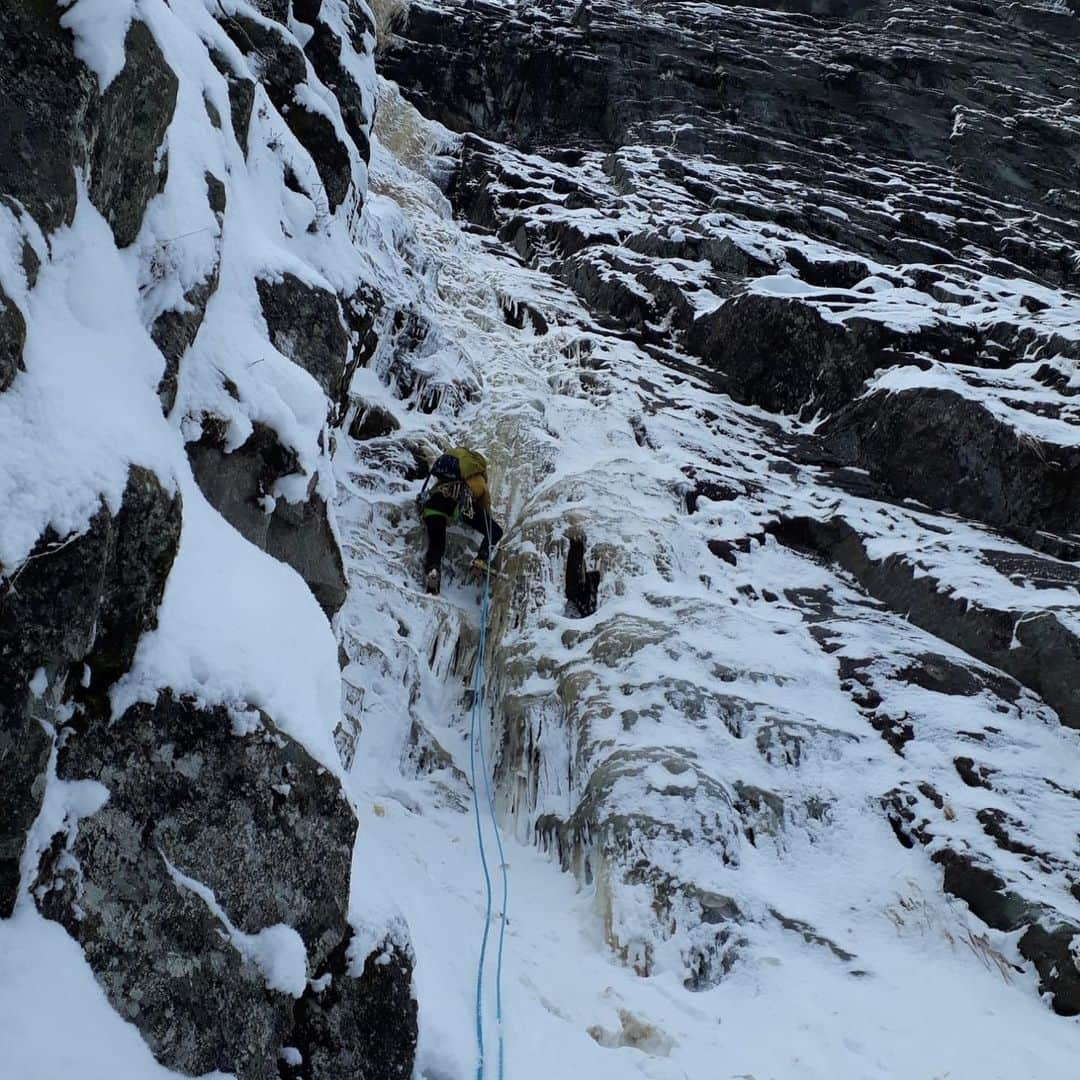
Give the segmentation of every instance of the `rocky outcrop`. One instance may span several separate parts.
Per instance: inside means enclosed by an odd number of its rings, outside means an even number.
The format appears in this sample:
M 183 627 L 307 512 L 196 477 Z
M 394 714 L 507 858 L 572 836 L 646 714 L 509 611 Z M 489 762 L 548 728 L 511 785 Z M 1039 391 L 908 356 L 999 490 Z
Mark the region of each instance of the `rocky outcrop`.
M 336 401 L 342 396 L 341 383 L 345 373 L 350 344 L 337 298 L 328 291 L 306 285 L 293 275 L 286 273 L 277 280 L 259 279 L 257 286 L 263 315 L 274 347 L 312 375 L 330 398 Z
M 331 90 L 340 107 L 345 128 L 365 161 L 369 155 L 369 138 L 372 104 L 366 101 L 363 90 L 342 62 L 343 41 L 321 16 L 322 0 L 302 0 L 294 5 L 294 16 L 312 27 L 312 34 L 305 46 L 305 52 L 320 80 Z M 364 34 L 374 35 L 374 28 L 371 24 L 365 8 L 353 4 L 348 13 L 349 45 L 361 55 L 366 51 Z
M 74 166 L 88 164 L 83 134 L 89 111 L 97 93 L 96 80 L 88 68 L 75 57 L 70 34 L 60 27 L 62 9 L 50 5 L 24 4 L 13 7 L 0 33 L 5 72 L 19 72 L 20 94 L 6 94 L 0 118 L 0 170 L 4 177 L 5 192 L 27 208 L 46 233 L 73 219 L 77 194 Z
M 274 718 L 224 694 L 190 697 L 182 676 L 168 675 L 114 717 L 110 692 L 134 670 L 137 648 L 147 631 L 172 632 L 157 616 L 181 541 L 208 523 L 163 482 L 186 485 L 185 438 L 195 478 L 226 519 L 263 550 L 297 568 L 330 619 L 346 597 L 346 580 L 328 504 L 331 428 L 344 423 L 352 374 L 371 354 L 377 291 L 360 282 L 361 255 L 349 249 L 362 199 L 373 105 L 366 4 L 259 0 L 201 14 L 164 6 L 136 17 L 86 16 L 87 5 L 17 4 L 0 25 L 0 170 L 6 239 L 0 258 L 0 393 L 21 376 L 26 338 L 51 333 L 48 362 L 23 376 L 36 394 L 14 447 L 15 489 L 55 474 L 21 466 L 39 453 L 86 454 L 55 499 L 35 491 L 31 510 L 45 521 L 78 519 L 79 499 L 90 499 L 90 520 L 70 536 L 48 529 L 20 565 L 0 567 L 0 919 L 31 903 L 75 938 L 110 1002 L 165 1066 L 193 1075 L 217 1072 L 248 1078 L 367 1076 L 379 1080 L 411 1076 L 417 1037 L 412 951 L 405 924 L 353 927 L 347 919 L 356 821 L 336 769 L 277 728 Z M 116 369 L 80 403 L 86 417 L 53 445 L 43 423 L 40 448 L 32 444 L 33 406 L 49 417 L 50 396 L 87 392 L 87 381 L 64 381 L 63 366 L 96 361 L 103 342 Z M 238 194 L 254 190 L 229 130 L 245 154 L 281 162 L 281 175 L 259 174 L 299 222 L 300 241 L 270 209 L 256 224 L 237 222 Z M 321 279 L 332 262 L 334 294 L 287 275 L 258 283 L 266 318 L 255 308 L 216 325 L 218 289 L 248 288 L 272 270 L 254 254 L 264 240 L 305 280 Z M 260 380 L 258 344 L 269 339 L 315 379 Z M 94 508 L 96 484 L 129 455 L 158 469 L 131 465 L 126 488 Z M 87 300 L 89 274 L 99 275 L 124 331 Z M 256 356 L 225 374 L 234 344 L 250 331 Z M 130 409 L 129 448 L 99 417 Z M 253 424 L 247 443 L 226 454 L 226 431 L 232 421 Z M 95 245 L 50 263 L 60 243 L 76 249 L 86 227 Z M 106 220 L 121 257 L 83 205 L 86 197 Z M 161 416 L 144 398 L 160 371 Z M 324 648 L 332 704 L 333 641 L 327 632 Z M 270 423 L 286 427 L 297 446 L 286 446 Z M 3 549 L 18 550 L 19 520 Z M 183 156 L 169 140 L 169 130 L 182 132 Z M 20 406 L 19 383 L 3 400 Z
M 188 291 L 183 298 L 184 307 L 169 309 L 156 318 L 151 328 L 152 339 L 164 357 L 165 367 L 158 389 L 163 411 L 167 415 L 171 412 L 176 399 L 181 361 L 185 352 L 193 344 L 204 319 L 207 305 L 218 285 L 218 277 L 216 271 L 211 277 Z
M 917 561 L 898 554 L 881 559 L 872 558 L 857 531 L 842 520 L 823 522 L 794 518 L 769 527 L 772 533 L 786 543 L 821 553 L 855 577 L 867 592 L 919 626 L 1010 675 L 1039 694 L 1069 726 L 1080 727 L 1080 695 L 1076 690 L 1080 659 L 1080 641 L 1068 620 L 1059 619 L 1053 610 L 1029 612 L 994 607 L 989 598 L 979 600 L 952 593 L 947 577 L 943 580 Z
M 8 95 L 0 127 L 0 156 L 6 193 L 25 206 L 46 232 L 72 220 L 77 196 L 74 170 L 81 169 L 88 175 L 89 196 L 111 225 L 120 247 L 134 242 L 148 201 L 163 187 L 167 166 L 158 156 L 175 104 L 178 83 L 147 27 L 140 20 L 132 23 L 125 42 L 126 64 L 100 97 L 96 78 L 74 54 L 71 34 L 59 24 L 64 11 L 33 4 L 20 6 L 5 23 L 0 45 L 7 71 L 20 71 L 19 94 Z
M 134 21 L 125 41 L 126 66 L 103 94 L 97 110 L 90 155 L 90 197 L 112 227 L 118 246 L 125 247 L 133 243 L 140 229 L 148 201 L 164 187 L 168 172 L 168 157 L 159 153 L 175 107 L 179 82 L 144 22 Z
M 263 424 L 256 424 L 252 434 L 242 446 L 226 452 L 227 426 L 207 417 L 202 438 L 187 447 L 195 478 L 208 501 L 246 538 L 267 553 L 292 566 L 300 574 L 330 618 L 339 609 L 345 598 L 347 585 L 341 554 L 330 521 L 326 500 L 316 491 L 317 477 L 309 479 L 305 499 L 293 503 L 276 493 L 277 482 L 299 471 L 297 454 L 283 445 L 276 434 Z
M 380 405 L 360 402 L 348 430 L 349 437 L 359 441 L 366 441 L 370 439 L 384 437 L 400 429 L 400 424 L 390 411 Z
M 0 813 L 0 915 L 10 914 L 19 880 L 19 861 L 27 831 L 40 807 L 52 734 L 71 703 L 90 693 L 100 697 L 129 667 L 140 635 L 156 624 L 157 610 L 179 541 L 181 509 L 179 496 L 167 492 L 152 473 L 136 467 L 131 470 L 119 513 L 113 518 L 104 505 L 83 533 L 65 537 L 46 532 L 22 566 L 6 568 L 0 582 L 0 757 L 5 777 L 5 796 Z
M 933 388 L 869 394 L 838 412 L 821 428 L 827 445 L 843 462 L 866 470 L 897 497 L 911 497 L 937 509 L 946 509 L 991 525 L 1059 533 L 1080 533 L 1080 511 L 1074 494 L 1080 487 L 1080 451 L 1074 446 L 1054 445 L 994 416 L 982 402 L 969 400 L 956 391 Z
M 1080 926 L 1062 919 L 1060 913 L 1013 890 L 1008 882 L 996 872 L 991 861 L 963 846 L 941 846 L 940 840 L 931 860 L 942 868 L 944 891 L 963 901 L 987 925 L 996 930 L 1017 935 L 1017 948 L 1021 957 L 1031 963 L 1038 972 L 1041 992 L 1048 994 L 1055 1012 L 1066 1017 L 1080 1015 L 1080 973 L 1071 944 L 1080 931 Z M 897 790 L 890 793 L 882 800 L 898 838 L 905 846 L 926 845 L 934 842 L 937 828 L 930 818 L 922 815 L 925 810 L 936 819 L 945 804 L 930 789 L 916 793 Z
M 283 1080 L 318 1080 L 325 1076 L 368 1076 L 382 1080 L 407 1080 L 411 1075 L 418 1033 L 417 1006 L 411 979 L 414 957 L 410 946 L 390 935 L 365 957 L 356 955 L 355 939 L 342 943 L 328 964 L 332 979 L 322 991 L 310 987 L 294 1008 L 293 1046 L 301 1053 L 301 1065 L 281 1068 Z
M 154 705 L 137 705 L 112 724 L 103 716 L 83 715 L 59 752 L 56 772 L 62 780 L 95 780 L 108 792 L 102 806 L 56 839 L 41 864 L 34 896 L 43 913 L 61 922 L 79 942 L 116 1009 L 137 1025 L 160 1061 L 192 1075 L 219 1069 L 247 1080 L 277 1078 L 279 1049 L 300 1044 L 311 1054 L 305 1076 L 405 1076 L 415 1041 L 415 1007 L 408 1009 L 412 966 L 408 952 L 391 951 L 376 1003 L 356 1008 L 373 989 L 373 975 L 342 963 L 351 935 L 346 916 L 355 820 L 335 778 L 263 716 L 210 709 L 163 694 Z M 333 1035 L 314 1050 L 312 1012 Z M 395 1009 L 392 1054 L 382 1024 Z
M 836 409 L 851 400 L 874 369 L 903 362 L 925 367 L 930 357 L 997 368 L 1034 353 L 1054 355 L 1062 345 L 1039 319 L 1013 320 L 988 277 L 1011 280 L 1021 312 L 1043 311 L 1042 286 L 1075 284 L 1076 223 L 1056 207 L 1080 156 L 1069 96 L 1050 73 L 1059 62 L 1045 37 L 1032 37 L 1022 55 L 1003 42 L 1016 32 L 1004 7 L 977 15 L 957 4 L 946 33 L 892 0 L 847 6 L 759 4 L 731 6 L 723 19 L 702 21 L 673 3 L 643 12 L 635 3 L 562 4 L 501 17 L 494 5 L 447 2 L 413 11 L 387 54 L 387 68 L 422 110 L 467 135 L 452 192 L 456 205 L 539 266 L 556 271 L 600 318 L 667 355 L 673 342 L 725 375 L 712 385 L 742 400 L 786 411 Z M 1011 73 L 992 105 L 972 85 L 983 64 Z M 1009 134 L 983 146 L 975 135 L 990 115 L 1006 115 Z M 1001 191 L 1040 207 L 1023 219 L 1002 209 Z M 1025 89 L 1048 76 L 1037 103 Z M 749 296 L 740 296 L 755 277 L 767 280 Z M 1027 141 L 1043 140 L 1047 152 L 1033 151 Z M 639 18 L 649 24 L 644 46 Z
M 24 368 L 22 354 L 26 332 L 25 321 L 19 309 L 0 288 L 0 393 L 8 388 L 18 372 Z
M 261 72 L 264 89 L 294 135 L 311 157 L 318 173 L 307 180 L 308 191 L 332 213 L 344 202 L 352 187 L 352 159 L 348 149 L 339 139 L 334 123 L 323 111 L 317 111 L 297 90 L 304 86 L 311 95 L 315 93 L 307 84 L 307 60 L 296 42 L 285 35 L 281 27 L 257 21 L 244 13 L 238 12 L 230 15 L 220 14 L 223 27 L 237 46 Z M 287 22 L 287 15 L 281 15 L 279 21 Z

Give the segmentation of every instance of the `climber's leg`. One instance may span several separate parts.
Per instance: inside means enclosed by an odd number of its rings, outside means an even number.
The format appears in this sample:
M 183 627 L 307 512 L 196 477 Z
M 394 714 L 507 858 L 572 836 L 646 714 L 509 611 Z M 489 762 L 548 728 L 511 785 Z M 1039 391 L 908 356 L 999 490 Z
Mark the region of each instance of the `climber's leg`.
M 482 537 L 476 556 L 476 561 L 485 563 L 489 560 L 491 549 L 497 546 L 503 535 L 503 531 L 486 510 L 476 507 L 471 518 L 465 519 L 465 523 L 480 533 Z
M 428 542 L 424 565 L 425 574 L 432 569 L 439 570 L 446 547 L 446 536 L 448 521 L 447 516 L 440 511 L 425 510 L 424 519 Z

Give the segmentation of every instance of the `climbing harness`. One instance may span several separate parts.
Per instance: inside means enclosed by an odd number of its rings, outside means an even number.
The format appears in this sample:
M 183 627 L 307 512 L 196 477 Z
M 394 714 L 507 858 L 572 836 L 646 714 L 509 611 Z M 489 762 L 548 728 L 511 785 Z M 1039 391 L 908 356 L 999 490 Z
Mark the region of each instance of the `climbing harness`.
M 491 567 L 489 555 L 485 571 L 482 595 L 478 649 L 473 678 L 473 695 L 470 725 L 470 768 L 476 829 L 485 886 L 486 910 L 476 980 L 476 1034 L 478 1054 L 476 1080 L 485 1080 L 485 1064 L 483 1017 L 483 986 L 493 906 L 492 882 L 483 832 L 477 774 L 477 758 L 483 775 L 484 799 L 496 841 L 502 888 L 502 908 L 497 946 L 495 990 L 497 1043 L 497 1080 L 504 1080 L 504 1046 L 502 992 L 502 970 L 508 896 L 508 875 L 501 835 L 497 821 L 481 724 L 484 684 L 484 660 L 490 602 Z M 491 545 L 490 514 L 487 531 L 488 551 Z

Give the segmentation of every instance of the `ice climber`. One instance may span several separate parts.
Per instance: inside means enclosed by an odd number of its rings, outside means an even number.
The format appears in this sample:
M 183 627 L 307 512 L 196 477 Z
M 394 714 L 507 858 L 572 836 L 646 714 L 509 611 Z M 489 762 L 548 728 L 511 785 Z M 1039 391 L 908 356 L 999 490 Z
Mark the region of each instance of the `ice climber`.
M 492 549 L 497 545 L 504 531 L 491 517 L 491 502 L 487 479 L 487 461 L 478 452 L 459 446 L 439 456 L 431 466 L 423 487 L 417 498 L 427 531 L 428 543 L 424 567 L 424 582 L 426 592 L 438 595 L 441 583 L 441 563 L 446 547 L 446 529 L 451 521 L 461 521 L 481 534 L 482 538 L 472 565 L 475 571 L 486 572 Z

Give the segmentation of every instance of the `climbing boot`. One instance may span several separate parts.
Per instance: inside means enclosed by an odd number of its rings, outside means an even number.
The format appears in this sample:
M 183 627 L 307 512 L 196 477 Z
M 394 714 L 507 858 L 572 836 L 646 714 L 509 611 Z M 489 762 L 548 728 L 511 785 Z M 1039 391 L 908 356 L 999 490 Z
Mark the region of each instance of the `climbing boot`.
M 428 570 L 425 576 L 425 592 L 436 596 L 440 594 L 441 578 L 440 570 L 436 567 Z
M 482 577 L 486 576 L 489 568 L 486 560 L 478 557 L 479 558 L 474 559 L 471 565 L 471 570 L 473 573 Z

